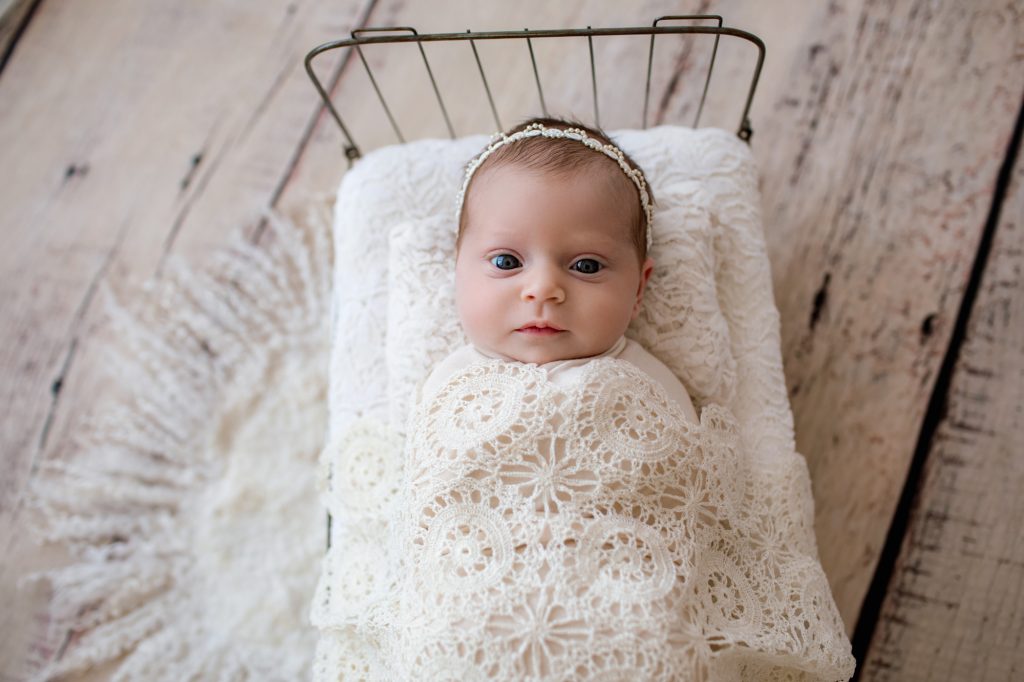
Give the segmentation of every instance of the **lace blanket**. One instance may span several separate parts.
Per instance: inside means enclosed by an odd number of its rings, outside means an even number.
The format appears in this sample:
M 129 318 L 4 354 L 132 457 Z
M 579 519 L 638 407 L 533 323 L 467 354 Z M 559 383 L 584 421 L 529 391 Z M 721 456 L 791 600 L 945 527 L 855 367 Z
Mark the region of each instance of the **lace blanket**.
M 778 499 L 774 493 L 802 486 L 798 470 L 783 472 L 771 495 L 750 483 L 736 419 L 725 406 L 705 404 L 699 424 L 693 424 L 655 381 L 629 362 L 609 357 L 588 363 L 576 384 L 562 391 L 537 366 L 496 360 L 475 364 L 455 374 L 433 400 L 418 408 L 411 423 L 402 487 L 382 502 L 393 510 L 391 541 L 374 573 L 387 577 L 371 601 L 358 594 L 336 595 L 335 623 L 346 623 L 350 639 L 377 653 L 368 660 L 367 678 L 394 680 L 574 679 L 683 680 L 846 680 L 848 644 L 824 574 L 801 528 L 804 502 L 799 494 Z

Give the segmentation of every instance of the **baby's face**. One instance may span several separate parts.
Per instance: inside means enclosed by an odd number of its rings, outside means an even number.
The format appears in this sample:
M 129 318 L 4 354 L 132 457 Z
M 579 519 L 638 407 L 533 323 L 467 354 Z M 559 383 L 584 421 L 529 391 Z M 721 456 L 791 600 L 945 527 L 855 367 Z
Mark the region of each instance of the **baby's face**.
M 510 166 L 500 166 L 477 178 L 467 199 L 468 218 L 456 261 L 456 301 L 461 323 L 470 341 L 480 348 L 523 362 L 541 364 L 556 360 L 589 357 L 606 351 L 618 340 L 637 313 L 654 261 L 640 263 L 630 236 L 629 211 L 617 203 L 603 178 L 595 182 L 585 171 L 568 178 Z

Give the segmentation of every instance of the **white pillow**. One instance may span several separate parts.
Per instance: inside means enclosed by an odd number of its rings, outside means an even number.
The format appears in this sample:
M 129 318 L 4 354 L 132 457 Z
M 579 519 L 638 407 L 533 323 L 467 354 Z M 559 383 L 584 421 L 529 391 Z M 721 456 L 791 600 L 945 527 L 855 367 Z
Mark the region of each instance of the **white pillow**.
M 411 221 L 450 217 L 454 209 L 454 187 L 461 181 L 462 165 L 488 140 L 483 135 L 456 141 L 427 140 L 379 149 L 363 158 L 343 177 L 335 203 L 334 228 L 335 267 L 332 306 L 332 342 L 329 375 L 329 438 L 342 434 L 353 420 L 366 416 L 388 424 L 390 415 L 386 348 L 389 319 L 389 238 L 393 230 Z

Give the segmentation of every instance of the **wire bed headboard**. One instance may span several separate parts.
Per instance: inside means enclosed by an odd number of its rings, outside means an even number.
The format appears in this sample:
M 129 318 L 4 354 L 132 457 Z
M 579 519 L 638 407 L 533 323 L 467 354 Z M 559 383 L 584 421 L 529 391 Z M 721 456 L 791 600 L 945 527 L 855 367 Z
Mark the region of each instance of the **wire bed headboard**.
M 698 126 L 711 80 L 721 36 L 737 37 L 757 47 L 757 59 L 736 134 L 748 143 L 753 133 L 749 115 L 765 55 L 765 46 L 759 37 L 746 31 L 724 26 L 722 17 L 717 15 L 674 15 L 659 17 L 648 27 L 637 27 L 501 31 L 421 34 L 411 27 L 358 28 L 352 31 L 350 38 L 328 42 L 314 48 L 306 56 L 304 62 L 307 73 L 345 139 L 345 154 L 350 163 L 362 156 L 362 152 L 312 67 L 312 60 L 322 53 L 341 48 L 356 51 L 397 140 L 404 143 L 405 138 L 362 50 L 362 46 L 384 44 L 413 43 L 417 45 L 448 133 L 453 140 L 457 136 L 423 44 L 438 42 L 469 42 L 497 130 L 504 130 L 477 46 L 477 41 L 500 41 L 517 40 L 525 42 L 528 51 L 541 110 L 548 116 L 548 110 L 532 41 L 551 38 L 584 37 L 588 40 L 594 121 L 600 127 L 600 113 L 598 101 L 598 82 L 594 57 L 593 38 L 609 36 L 650 36 L 643 110 L 643 128 L 647 129 L 655 38 L 659 35 L 701 34 L 714 36 L 714 44 L 693 126 Z M 713 21 L 717 25 L 663 26 L 663 21 Z

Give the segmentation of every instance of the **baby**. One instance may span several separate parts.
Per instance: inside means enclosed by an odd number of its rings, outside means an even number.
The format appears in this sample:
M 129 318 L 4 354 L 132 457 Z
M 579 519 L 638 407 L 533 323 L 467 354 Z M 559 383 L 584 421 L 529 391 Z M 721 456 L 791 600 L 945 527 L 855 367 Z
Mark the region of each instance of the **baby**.
M 653 196 L 638 166 L 603 133 L 580 124 L 551 119 L 533 119 L 513 129 L 471 163 L 463 189 L 456 244 L 456 302 L 461 324 L 470 342 L 437 365 L 423 385 L 421 399 L 429 400 L 454 372 L 488 357 L 539 365 L 556 385 L 569 385 L 588 361 L 600 357 L 616 357 L 634 364 L 657 381 L 693 423 L 698 419 L 687 390 L 666 366 L 623 333 L 637 315 L 655 262 L 648 256 Z M 600 150 L 579 141 L 582 135 Z
M 455 277 L 458 316 L 470 343 L 441 361 L 422 384 L 405 443 L 403 477 L 387 539 L 387 595 L 355 619 L 379 656 L 382 679 L 508 680 L 629 679 L 663 681 L 836 679 L 820 641 L 834 642 L 842 630 L 819 565 L 802 544 L 782 539 L 795 522 L 750 484 L 737 420 L 727 405 L 703 404 L 699 421 L 687 391 L 668 368 L 623 334 L 638 312 L 654 264 L 650 256 L 653 197 L 638 166 L 601 132 L 553 119 L 537 119 L 495 139 L 468 165 L 460 198 Z
M 727 443 L 710 427 L 702 426 L 686 389 L 665 365 L 623 334 L 639 310 L 654 263 L 648 255 L 653 199 L 640 168 L 600 131 L 553 119 L 534 119 L 493 141 L 468 167 L 460 199 L 455 278 L 458 315 L 470 343 L 438 363 L 422 386 L 407 441 L 400 555 L 405 559 L 389 658 L 399 662 L 396 676 L 411 679 L 473 679 L 586 679 L 622 673 L 631 679 L 699 679 L 700 661 L 692 649 L 670 642 L 697 640 L 697 617 L 686 608 L 692 548 L 684 534 L 704 532 L 688 521 L 697 508 L 688 481 L 701 485 L 701 504 L 712 514 L 723 504 L 728 486 L 702 467 L 705 450 L 731 457 Z

